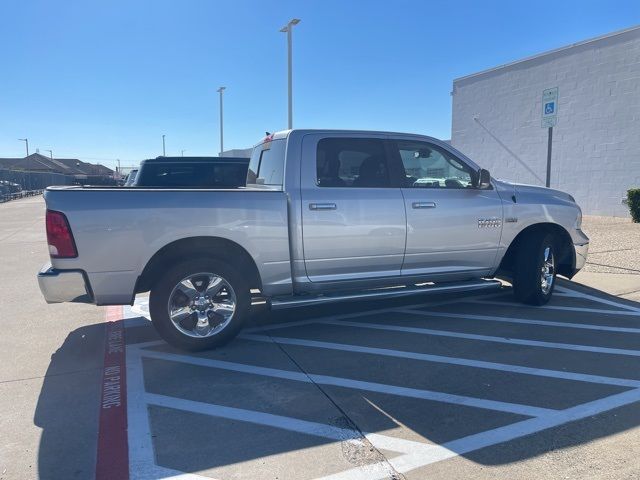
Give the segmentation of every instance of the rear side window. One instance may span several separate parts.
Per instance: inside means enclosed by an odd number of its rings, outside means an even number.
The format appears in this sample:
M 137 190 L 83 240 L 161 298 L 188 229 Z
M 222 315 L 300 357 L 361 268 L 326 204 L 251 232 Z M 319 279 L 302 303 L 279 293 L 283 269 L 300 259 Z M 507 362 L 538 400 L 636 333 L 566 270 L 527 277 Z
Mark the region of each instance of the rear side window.
M 246 182 L 247 185 L 275 185 L 282 186 L 283 180 L 285 157 L 285 139 L 280 139 L 262 143 L 254 148 L 251 158 Z
M 326 138 L 319 141 L 317 146 L 316 159 L 317 178 L 316 183 L 320 187 L 386 188 L 390 186 L 388 162 L 383 141 L 379 139 L 353 138 Z
M 147 163 L 141 169 L 136 179 L 136 187 L 193 188 L 233 188 L 244 186 L 246 177 L 247 165 L 240 162 L 236 163 L 181 163 Z

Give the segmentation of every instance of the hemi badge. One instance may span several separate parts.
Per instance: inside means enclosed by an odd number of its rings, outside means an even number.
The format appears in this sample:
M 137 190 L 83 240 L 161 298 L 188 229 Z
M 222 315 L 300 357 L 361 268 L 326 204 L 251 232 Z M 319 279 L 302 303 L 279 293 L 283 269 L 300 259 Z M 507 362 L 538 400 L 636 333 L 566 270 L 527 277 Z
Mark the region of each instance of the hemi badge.
M 489 218 L 485 219 L 482 218 L 478 219 L 478 228 L 496 228 L 501 227 L 502 223 L 502 220 L 498 218 Z
M 516 223 L 518 220 L 518 218 L 516 217 L 506 217 L 505 219 L 505 223 Z

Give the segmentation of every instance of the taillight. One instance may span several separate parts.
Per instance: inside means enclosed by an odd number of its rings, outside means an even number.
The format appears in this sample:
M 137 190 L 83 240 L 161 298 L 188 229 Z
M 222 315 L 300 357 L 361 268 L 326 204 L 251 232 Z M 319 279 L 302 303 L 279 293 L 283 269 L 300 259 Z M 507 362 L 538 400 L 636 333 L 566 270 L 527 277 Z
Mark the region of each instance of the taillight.
M 78 256 L 73 236 L 68 222 L 66 217 L 63 213 L 55 211 L 46 210 L 46 228 L 49 251 L 51 258 L 74 258 Z

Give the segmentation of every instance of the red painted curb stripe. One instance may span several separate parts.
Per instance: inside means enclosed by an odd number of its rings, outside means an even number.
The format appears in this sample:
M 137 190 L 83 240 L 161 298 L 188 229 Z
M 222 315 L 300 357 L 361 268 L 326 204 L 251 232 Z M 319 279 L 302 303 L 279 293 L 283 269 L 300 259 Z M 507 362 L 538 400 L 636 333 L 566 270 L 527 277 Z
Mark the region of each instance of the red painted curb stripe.
M 98 446 L 96 468 L 96 480 L 129 480 L 129 469 L 127 427 L 126 383 L 125 342 L 124 326 L 122 320 L 123 310 L 122 306 L 109 306 L 106 315 L 105 347 L 100 414 L 99 419 Z

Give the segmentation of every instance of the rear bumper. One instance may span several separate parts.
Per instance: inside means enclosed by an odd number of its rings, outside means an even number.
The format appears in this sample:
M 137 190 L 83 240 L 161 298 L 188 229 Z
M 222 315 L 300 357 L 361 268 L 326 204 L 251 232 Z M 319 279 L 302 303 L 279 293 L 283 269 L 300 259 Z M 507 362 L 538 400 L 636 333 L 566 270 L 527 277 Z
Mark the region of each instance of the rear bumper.
M 89 284 L 85 277 L 84 272 L 77 270 L 56 270 L 51 267 L 51 264 L 45 264 L 38 274 L 38 281 L 40 289 L 47 303 L 60 303 L 64 302 L 85 303 L 94 303 L 93 298 Z

